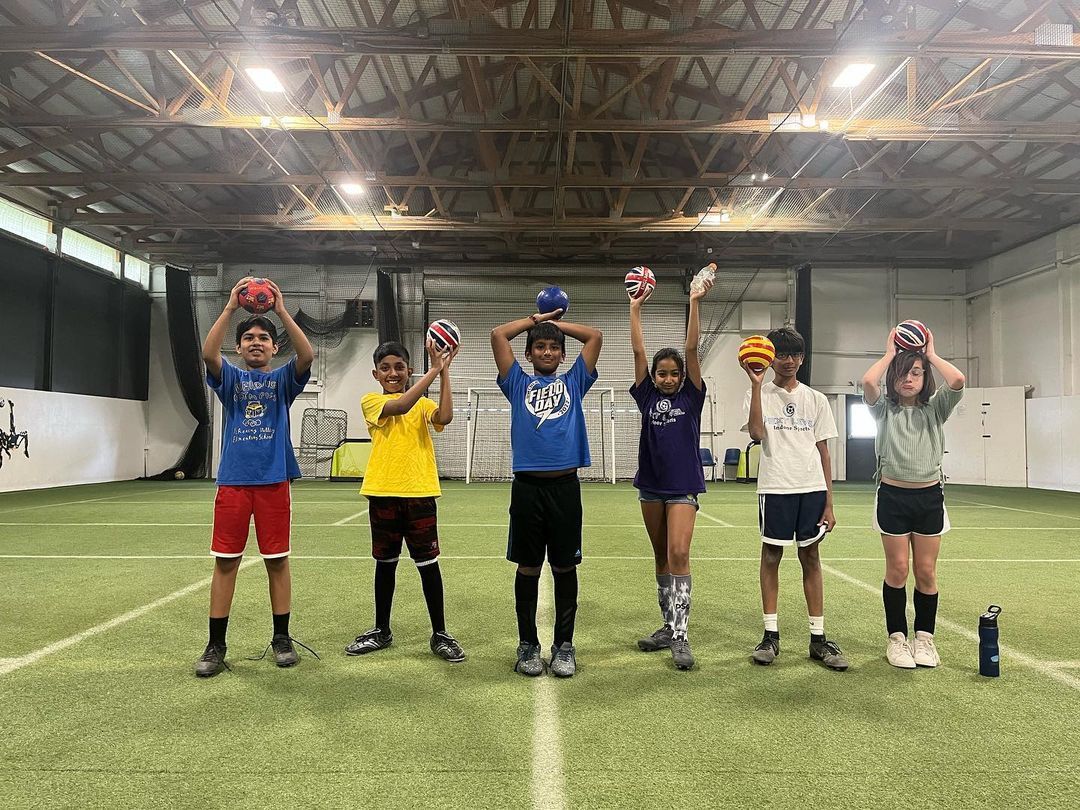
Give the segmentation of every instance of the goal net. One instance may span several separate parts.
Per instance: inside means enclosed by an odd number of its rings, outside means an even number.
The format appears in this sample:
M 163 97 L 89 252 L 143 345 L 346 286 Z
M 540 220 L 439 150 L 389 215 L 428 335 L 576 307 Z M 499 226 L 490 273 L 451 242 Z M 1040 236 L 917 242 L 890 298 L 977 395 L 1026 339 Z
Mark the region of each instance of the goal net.
M 467 430 L 466 443 L 465 478 L 467 483 L 474 481 L 505 481 L 513 479 L 510 428 L 510 406 L 499 388 L 469 388 L 466 415 Z M 616 419 L 613 389 L 593 387 L 582 402 L 592 461 L 591 467 L 579 469 L 580 480 L 615 482 L 615 436 Z

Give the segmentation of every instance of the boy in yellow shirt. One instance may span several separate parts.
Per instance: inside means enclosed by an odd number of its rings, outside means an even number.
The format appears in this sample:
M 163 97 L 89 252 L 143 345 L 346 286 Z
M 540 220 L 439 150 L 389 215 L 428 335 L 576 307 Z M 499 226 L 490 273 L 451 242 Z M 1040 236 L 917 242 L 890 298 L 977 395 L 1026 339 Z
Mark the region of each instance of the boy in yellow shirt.
M 429 646 L 435 655 L 453 664 L 465 660 L 463 648 L 445 629 L 442 576 L 438 564 L 439 547 L 436 502 L 441 493 L 429 423 L 438 433 L 453 420 L 453 407 L 449 368 L 457 350 L 441 353 L 430 340 L 426 343 L 431 368 L 413 387 L 408 385 L 412 371 L 408 351 L 400 342 L 384 342 L 375 350 L 373 376 L 382 386 L 382 394 L 370 393 L 363 396 L 361 405 L 372 440 L 372 451 L 360 493 L 368 498 L 373 557 L 376 561 L 374 586 L 375 600 L 375 626 L 358 637 L 344 649 L 348 655 L 361 655 L 386 648 L 393 642 L 390 620 L 397 565 L 404 541 L 419 573 L 433 631 Z M 439 405 L 423 395 L 438 375 L 440 379 Z

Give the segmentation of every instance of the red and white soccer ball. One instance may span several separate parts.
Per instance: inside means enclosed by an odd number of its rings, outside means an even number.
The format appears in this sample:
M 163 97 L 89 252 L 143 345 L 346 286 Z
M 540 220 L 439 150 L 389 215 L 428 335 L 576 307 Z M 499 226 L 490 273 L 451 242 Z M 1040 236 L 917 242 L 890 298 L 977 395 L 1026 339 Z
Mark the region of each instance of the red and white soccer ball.
M 452 351 L 460 345 L 460 330 L 452 321 L 445 319 L 440 319 L 431 323 L 427 330 L 427 337 L 432 340 L 440 351 Z
M 638 266 L 631 269 L 626 275 L 624 280 L 627 293 L 631 300 L 648 297 L 656 287 L 656 278 L 653 272 L 647 266 Z
M 897 325 L 895 330 L 894 341 L 898 349 L 905 351 L 921 351 L 925 349 L 929 336 L 929 330 L 924 324 L 916 320 L 906 320 Z

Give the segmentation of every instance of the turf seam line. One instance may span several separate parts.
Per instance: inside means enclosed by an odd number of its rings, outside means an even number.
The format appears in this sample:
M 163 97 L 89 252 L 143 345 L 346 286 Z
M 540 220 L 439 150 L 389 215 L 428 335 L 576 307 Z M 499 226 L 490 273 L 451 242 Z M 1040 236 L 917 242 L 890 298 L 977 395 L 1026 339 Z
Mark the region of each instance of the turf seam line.
M 734 525 L 715 517 L 712 515 L 703 511 L 699 510 L 700 515 L 706 518 L 723 527 L 730 528 L 736 528 Z
M 73 635 L 55 642 L 16 658 L 4 659 L 0 666 L 0 677 L 32 664 L 48 656 L 134 620 L 156 609 L 197 591 L 208 588 L 212 578 L 207 577 L 158 599 Z M 255 564 L 258 559 L 251 559 L 241 563 L 240 569 Z
M 999 643 L 1000 652 L 1002 656 L 1048 677 L 1072 689 L 1080 691 L 1080 678 L 1070 675 L 1047 663 L 1007 645 Z M 880 585 L 876 587 L 823 563 L 821 569 L 849 583 L 879 597 L 881 593 Z M 938 625 L 975 643 L 979 642 L 979 634 L 938 614 L 937 620 Z
M 555 691 L 554 676 L 546 672 L 533 679 L 535 683 L 533 719 L 531 793 L 533 807 L 539 810 L 563 810 L 566 806 L 562 748 L 557 695 Z M 546 576 L 540 583 L 537 607 L 538 616 L 547 617 L 553 611 L 552 598 L 553 581 Z
M 96 498 L 56 503 L 39 504 L 17 507 L 9 509 L 0 510 L 0 514 L 7 514 L 11 512 L 53 507 L 77 505 L 110 500 L 122 497 L 127 497 L 128 493 L 122 495 L 108 496 Z M 158 488 L 160 489 L 149 490 L 148 493 L 163 492 L 170 491 L 170 488 Z
M 361 511 L 357 513 L 338 521 L 337 521 L 332 525 L 336 526 L 345 526 L 353 520 L 367 514 L 369 510 L 366 508 Z
M 981 502 L 972 501 L 964 499 L 957 499 L 958 502 L 981 508 L 989 508 L 1033 514 L 1037 514 L 1051 517 L 1062 518 L 1073 520 L 1080 520 L 1080 516 L 1069 515 L 1057 513 L 1053 513 L 1037 510 L 1025 509 Z

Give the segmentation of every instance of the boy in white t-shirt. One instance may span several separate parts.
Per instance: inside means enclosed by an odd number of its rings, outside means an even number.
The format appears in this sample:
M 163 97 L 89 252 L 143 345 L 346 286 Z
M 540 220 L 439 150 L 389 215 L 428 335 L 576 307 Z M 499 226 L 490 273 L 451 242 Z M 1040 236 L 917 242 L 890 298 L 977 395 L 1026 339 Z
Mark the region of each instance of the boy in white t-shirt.
M 823 580 L 818 544 L 835 525 L 832 499 L 831 462 L 827 441 L 838 435 L 826 396 L 797 381 L 796 375 L 804 360 L 805 342 L 800 333 L 787 327 L 768 333 L 776 351 L 773 381 L 764 383 L 765 370 L 757 372 L 742 364 L 753 385 L 746 398 L 747 431 L 762 447 L 758 477 L 759 519 L 762 539 L 760 577 L 765 633 L 752 655 L 755 664 L 770 665 L 780 653 L 777 613 L 779 567 L 785 546 L 796 545 L 803 574 L 803 587 L 809 615 L 810 636 L 809 655 L 831 669 L 844 672 L 849 665 L 839 647 L 824 635 Z

